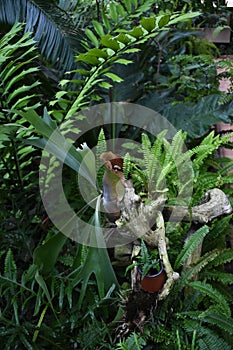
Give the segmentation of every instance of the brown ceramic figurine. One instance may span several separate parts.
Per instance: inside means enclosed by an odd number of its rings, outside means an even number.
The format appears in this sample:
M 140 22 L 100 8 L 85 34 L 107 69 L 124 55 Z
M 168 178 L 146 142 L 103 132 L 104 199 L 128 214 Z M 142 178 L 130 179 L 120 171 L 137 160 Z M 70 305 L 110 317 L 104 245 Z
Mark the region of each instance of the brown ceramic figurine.
M 123 163 L 123 158 L 120 156 L 110 151 L 101 154 L 100 159 L 104 161 L 105 171 L 102 182 L 103 186 L 103 205 L 107 216 L 109 220 L 115 222 L 116 219 L 120 217 L 120 211 L 118 207 L 118 204 L 122 199 L 124 195 L 124 186 Z

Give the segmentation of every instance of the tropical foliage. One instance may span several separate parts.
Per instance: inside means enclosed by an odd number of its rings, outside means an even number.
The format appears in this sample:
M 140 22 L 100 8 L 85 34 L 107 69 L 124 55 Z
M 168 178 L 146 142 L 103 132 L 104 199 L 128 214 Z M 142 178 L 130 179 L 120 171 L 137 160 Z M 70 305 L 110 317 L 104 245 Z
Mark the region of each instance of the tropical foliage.
M 233 258 L 229 243 L 232 215 L 225 216 L 201 227 L 188 223 L 181 223 L 167 231 L 170 244 L 169 259 L 180 274 L 180 278 L 166 299 L 155 304 L 142 329 L 136 326 L 126 337 L 115 336 L 125 311 L 124 306 L 129 294 L 130 278 L 125 273 L 125 267 L 112 265 L 113 260 L 112 251 L 104 247 L 102 227 L 105 217 L 99 213 L 101 193 L 95 192 L 95 205 L 91 208 L 82 201 L 77 177 L 79 173 L 88 180 L 90 190 L 96 189 L 93 165 L 96 159 L 90 148 L 97 143 L 97 154 L 106 147 L 105 141 L 113 136 L 124 137 L 131 134 L 131 130 L 120 126 L 115 132 L 109 128 L 93 131 L 94 136 L 75 143 L 74 138 L 80 134 L 85 108 L 101 102 L 128 101 L 140 103 L 163 113 L 180 130 L 169 143 L 163 131 L 155 140 L 140 131 L 133 133 L 140 146 L 136 150 L 141 157 L 130 157 L 130 148 L 125 144 L 125 177 L 130 172 L 136 190 L 143 200 L 152 200 L 161 193 L 166 192 L 169 204 L 174 204 L 178 193 L 185 193 L 191 181 L 193 185 L 192 205 L 196 205 L 203 197 L 205 191 L 214 187 L 222 188 L 231 198 L 232 162 L 227 159 L 215 159 L 216 150 L 224 144 L 230 146 L 229 136 L 222 138 L 213 132 L 204 135 L 218 120 L 229 121 L 232 114 L 232 95 L 224 96 L 219 93 L 213 56 L 218 54 L 216 47 L 201 40 L 200 35 L 192 27 L 192 22 L 201 7 L 186 7 L 175 2 L 130 0 L 94 2 L 72 1 L 15 0 L 1 2 L 0 11 L 1 34 L 0 39 L 0 149 L 1 194 L 0 257 L 0 340 L 4 349 L 191 349 L 230 349 L 232 342 L 232 274 L 226 271 Z M 39 193 L 38 176 L 41 154 L 45 162 L 40 169 L 40 180 L 45 183 L 43 196 L 50 199 L 54 190 L 52 178 L 63 161 L 64 192 L 70 204 L 93 227 L 90 233 L 98 242 L 92 247 L 70 240 L 53 225 L 44 209 Z M 193 171 L 191 178 L 181 186 L 176 170 L 177 162 L 181 164 L 190 158 Z M 190 265 L 188 259 L 202 241 L 202 252 L 198 259 Z M 76 112 L 80 128 L 74 127 L 72 117 Z M 85 151 L 79 147 L 82 141 L 88 142 Z M 185 141 L 188 147 L 187 152 L 180 152 Z M 98 174 L 100 187 L 102 171 Z M 155 171 L 158 167 L 164 170 L 160 173 Z M 191 139 L 202 135 L 202 140 Z

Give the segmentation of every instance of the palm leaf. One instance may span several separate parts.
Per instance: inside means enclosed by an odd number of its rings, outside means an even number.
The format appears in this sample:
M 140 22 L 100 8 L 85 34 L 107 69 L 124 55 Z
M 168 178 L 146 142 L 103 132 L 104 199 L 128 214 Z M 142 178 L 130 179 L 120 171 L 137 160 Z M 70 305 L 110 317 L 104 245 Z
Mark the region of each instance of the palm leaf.
M 0 2 L 0 23 L 12 25 L 16 22 L 26 22 L 25 28 L 25 32 L 32 32 L 42 55 L 58 69 L 63 72 L 71 70 L 75 68 L 74 59 L 74 51 L 79 51 L 81 48 L 81 34 L 72 24 L 72 20 L 66 13 L 57 7 L 55 3 L 51 1 L 41 0 L 4 0 Z

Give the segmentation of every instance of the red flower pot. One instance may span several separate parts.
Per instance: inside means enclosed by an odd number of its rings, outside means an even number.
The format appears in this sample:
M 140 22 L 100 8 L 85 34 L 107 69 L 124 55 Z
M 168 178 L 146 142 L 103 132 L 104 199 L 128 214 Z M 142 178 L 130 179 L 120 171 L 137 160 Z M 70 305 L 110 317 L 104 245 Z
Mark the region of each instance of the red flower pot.
M 162 289 L 164 284 L 166 280 L 166 273 L 162 264 L 161 262 L 160 267 L 161 265 L 161 270 L 158 272 L 154 273 L 152 269 L 145 277 L 141 279 L 141 285 L 143 290 L 149 293 L 154 293 L 158 292 Z M 141 272 L 139 268 L 138 270 L 141 275 Z

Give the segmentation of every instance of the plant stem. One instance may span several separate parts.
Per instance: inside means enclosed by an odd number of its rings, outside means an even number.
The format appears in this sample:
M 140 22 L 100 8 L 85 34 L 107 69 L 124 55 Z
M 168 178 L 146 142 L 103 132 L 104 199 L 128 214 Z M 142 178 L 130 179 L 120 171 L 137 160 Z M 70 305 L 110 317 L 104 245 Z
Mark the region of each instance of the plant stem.
M 42 323 L 47 310 L 49 304 L 47 303 L 44 308 L 39 319 L 37 326 L 37 328 L 40 328 Z M 36 331 L 34 332 L 32 342 L 35 343 L 37 339 L 40 329 L 36 329 L 38 330 L 34 330 Z

